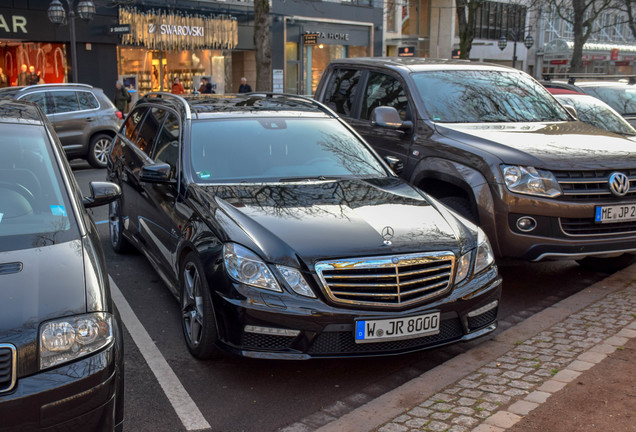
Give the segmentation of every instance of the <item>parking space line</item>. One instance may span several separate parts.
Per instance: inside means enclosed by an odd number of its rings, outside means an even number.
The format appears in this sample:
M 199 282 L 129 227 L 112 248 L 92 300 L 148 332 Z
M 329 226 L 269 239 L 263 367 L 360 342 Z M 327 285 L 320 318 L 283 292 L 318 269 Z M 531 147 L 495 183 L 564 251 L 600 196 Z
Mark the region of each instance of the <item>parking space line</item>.
M 110 275 L 109 277 L 112 297 L 120 313 L 123 322 L 163 390 L 187 431 L 207 429 L 211 427 L 185 389 L 137 317 Z

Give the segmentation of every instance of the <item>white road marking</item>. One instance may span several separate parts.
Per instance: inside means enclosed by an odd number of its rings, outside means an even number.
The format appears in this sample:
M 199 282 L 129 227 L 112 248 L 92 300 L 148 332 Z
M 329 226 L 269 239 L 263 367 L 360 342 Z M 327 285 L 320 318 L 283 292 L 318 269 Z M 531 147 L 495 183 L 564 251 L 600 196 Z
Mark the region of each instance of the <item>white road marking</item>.
M 121 316 L 123 322 L 163 390 L 187 431 L 207 429 L 211 427 L 185 389 L 137 317 L 110 275 L 109 275 L 112 296 Z

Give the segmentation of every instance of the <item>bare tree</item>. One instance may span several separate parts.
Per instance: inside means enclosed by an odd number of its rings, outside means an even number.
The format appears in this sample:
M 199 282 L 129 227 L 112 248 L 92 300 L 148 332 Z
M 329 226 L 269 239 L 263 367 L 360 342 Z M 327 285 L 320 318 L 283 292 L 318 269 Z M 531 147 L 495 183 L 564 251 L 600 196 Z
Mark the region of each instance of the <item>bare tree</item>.
M 636 0 L 617 0 L 616 9 L 625 14 L 627 18 L 627 23 L 635 39 L 636 37 Z
M 254 0 L 254 40 L 256 68 L 256 76 L 255 91 L 272 91 L 272 64 L 271 35 L 270 30 L 271 26 L 271 22 L 269 0 Z
M 456 0 L 456 8 L 458 21 L 460 44 L 460 58 L 464 59 L 468 59 L 472 48 L 472 44 L 474 37 L 474 32 L 476 12 L 487 0 Z
M 575 73 L 583 71 L 583 47 L 595 30 L 594 25 L 601 14 L 612 6 L 614 0 L 547 0 L 547 4 L 557 13 L 560 18 L 572 26 L 574 47 L 570 64 L 570 71 Z M 632 1 L 630 0 L 621 0 L 624 1 Z

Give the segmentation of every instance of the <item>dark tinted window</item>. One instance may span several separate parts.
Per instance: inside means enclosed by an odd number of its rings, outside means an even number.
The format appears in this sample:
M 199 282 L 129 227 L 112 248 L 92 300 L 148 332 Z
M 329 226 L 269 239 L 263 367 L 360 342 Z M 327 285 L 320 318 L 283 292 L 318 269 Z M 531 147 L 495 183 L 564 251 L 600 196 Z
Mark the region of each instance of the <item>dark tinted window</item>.
M 179 124 L 177 116 L 171 112 L 167 117 L 162 127 L 156 142 L 152 157 L 157 162 L 161 162 L 169 164 L 172 168 L 171 171 L 173 176 L 175 175 L 179 157 Z
M 448 70 L 413 73 L 412 77 L 430 120 L 437 122 L 462 123 L 507 122 L 567 121 L 571 118 L 560 104 L 556 104 L 545 88 L 522 72 L 515 72 L 484 70 Z
M 356 70 L 338 69 L 333 72 L 327 87 L 324 100 L 326 105 L 338 113 L 347 116 L 353 116 L 352 110 L 358 88 L 361 72 Z
M 81 92 L 77 92 L 78 97 L 81 110 L 95 109 L 99 107 L 98 102 L 93 94 L 89 92 L 79 91 Z
M 152 146 L 160 130 L 161 126 L 166 114 L 166 111 L 156 108 L 151 108 L 141 127 L 136 140 L 136 144 L 138 148 L 148 154 L 152 151 Z
M 398 112 L 402 120 L 407 120 L 408 100 L 405 90 L 397 79 L 388 75 L 377 73 L 370 73 L 363 99 L 361 114 L 361 119 L 370 119 L 373 109 L 380 106 L 385 106 L 394 107 Z
M 122 131 L 128 139 L 132 142 L 136 140 L 139 130 L 139 126 L 142 122 L 146 112 L 147 108 L 141 108 L 136 109 L 129 114 L 126 120 Z
M 48 95 L 52 96 L 53 103 L 53 107 L 52 112 L 49 112 L 49 114 L 61 113 L 77 111 L 79 110 L 79 105 L 76 93 L 75 91 L 56 91 L 51 93 Z
M 19 99 L 28 101 L 33 102 L 40 106 L 45 114 L 49 114 L 50 109 L 47 105 L 46 100 L 46 93 L 40 92 L 28 94 Z

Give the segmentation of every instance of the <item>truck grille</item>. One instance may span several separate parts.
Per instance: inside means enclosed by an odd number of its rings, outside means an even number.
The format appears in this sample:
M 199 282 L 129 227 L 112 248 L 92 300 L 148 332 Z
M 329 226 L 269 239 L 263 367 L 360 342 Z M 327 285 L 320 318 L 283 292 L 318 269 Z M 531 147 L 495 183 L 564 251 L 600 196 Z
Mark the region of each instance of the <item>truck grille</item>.
M 608 181 L 611 174 L 617 172 L 621 172 L 627 175 L 630 181 L 630 190 L 621 200 L 636 198 L 636 169 L 629 169 L 627 170 L 607 170 L 575 171 L 552 171 L 555 176 L 563 191 L 563 199 L 573 201 L 596 200 L 605 200 L 610 201 L 619 199 L 610 192 Z
M 14 345 L 4 344 L 0 344 L 0 393 L 11 390 L 15 384 L 16 374 L 16 351 Z
M 608 235 L 627 234 L 636 232 L 636 221 L 631 221 L 601 224 L 597 223 L 591 218 L 560 218 L 561 227 L 564 233 L 574 236 L 579 235 Z
M 323 284 L 327 296 L 335 303 L 349 305 L 402 307 L 414 304 L 444 293 L 450 289 L 455 265 L 455 257 L 450 251 L 418 254 L 345 259 L 330 261 L 323 261 L 316 264 L 315 269 Z

